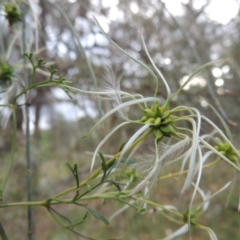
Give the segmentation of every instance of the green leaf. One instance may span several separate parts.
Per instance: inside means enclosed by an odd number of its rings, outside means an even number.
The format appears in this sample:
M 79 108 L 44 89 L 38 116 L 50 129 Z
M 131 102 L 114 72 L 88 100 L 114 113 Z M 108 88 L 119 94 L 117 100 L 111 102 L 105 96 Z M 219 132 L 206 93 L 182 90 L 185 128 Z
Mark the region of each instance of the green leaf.
M 108 169 L 108 165 L 107 167 L 106 161 L 102 153 L 100 152 L 98 152 L 98 154 L 102 161 L 102 164 L 101 165 L 104 172 L 106 175 L 106 173 Z
M 84 207 L 96 218 L 100 220 L 107 225 L 109 224 L 108 220 L 99 212 L 98 211 L 91 208 L 85 205 L 81 205 Z
M 146 213 L 146 209 L 143 208 L 139 210 L 141 211 L 138 212 L 138 214 L 143 215 Z
M 115 159 L 114 161 L 113 161 L 107 165 L 109 170 L 111 168 L 112 168 L 116 161 Z
M 72 222 L 66 217 L 60 213 L 50 206 L 47 207 L 49 208 L 47 208 L 50 213 L 52 214 L 56 214 L 58 217 L 66 222 L 68 222 L 71 226 L 72 224 Z
M 29 59 L 29 61 L 31 61 L 33 56 L 33 54 L 31 53 L 24 53 L 23 55 Z
M 73 99 L 71 95 L 70 95 L 68 90 L 66 88 L 62 88 L 64 91 L 68 96 L 71 100 Z
M 77 189 L 79 189 L 79 182 L 78 171 L 77 164 L 74 164 L 74 167 L 73 167 L 68 163 L 66 161 L 65 166 L 68 167 L 73 174 L 76 181 Z M 79 194 L 79 190 L 77 190 L 76 193 L 76 195 L 73 199 L 74 202 L 77 198 Z
M 88 191 L 92 191 L 92 188 L 90 184 L 87 184 L 87 189 Z
M 114 197 L 114 199 L 118 199 L 121 195 L 125 195 L 123 193 L 119 191 Z
M 10 3 L 7 3 L 3 6 L 5 7 L 4 11 L 5 9 L 5 16 L 8 21 L 10 26 L 11 26 L 16 23 L 22 21 L 21 13 L 17 8 L 17 7 Z
M 124 142 L 120 147 L 119 151 L 120 153 L 123 149 L 126 143 Z
M 58 71 L 54 68 L 52 67 L 54 66 L 50 66 L 46 68 L 48 69 L 50 73 L 54 74 Z
M 37 63 L 36 67 L 38 67 L 42 66 L 46 64 L 42 58 L 40 58 Z
M 116 187 L 120 193 L 121 191 L 121 189 L 119 183 L 114 181 L 111 181 L 111 182 L 115 187 L 116 185 Z
M 67 162 L 65 164 L 66 168 L 67 166 L 72 172 L 73 170 L 73 169 L 71 165 Z

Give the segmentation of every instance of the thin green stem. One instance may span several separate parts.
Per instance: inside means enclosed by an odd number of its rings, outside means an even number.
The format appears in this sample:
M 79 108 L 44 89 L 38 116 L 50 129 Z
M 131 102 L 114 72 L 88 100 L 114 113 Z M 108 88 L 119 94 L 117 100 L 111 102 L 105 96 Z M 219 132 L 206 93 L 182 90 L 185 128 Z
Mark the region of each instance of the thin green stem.
M 26 155 L 27 175 L 27 198 L 28 202 L 32 202 L 32 173 L 31 165 L 30 144 L 30 120 L 29 116 L 30 112 L 30 107 L 28 103 L 27 104 L 28 98 L 27 94 L 26 97 L 26 103 L 27 103 L 25 107 L 26 115 Z M 27 27 L 26 19 L 27 9 L 27 5 L 24 3 L 22 3 L 22 34 L 23 48 L 23 52 L 27 52 L 27 45 L 26 47 L 27 39 L 26 31 Z M 33 217 L 32 206 L 28 206 L 27 212 L 28 220 L 28 240 L 33 240 Z M 27 88 L 29 85 L 29 80 L 28 71 L 26 67 L 27 63 L 27 58 L 25 55 L 23 58 L 24 73 L 24 77 L 25 85 Z
M 160 2 L 164 8 L 166 10 L 173 20 L 175 24 L 178 28 L 182 34 L 184 38 L 188 44 L 189 47 L 192 52 L 194 57 L 198 63 L 198 64 L 203 65 L 203 62 L 195 47 L 193 46 L 192 42 L 193 38 L 189 37 L 187 33 L 184 28 L 180 25 L 175 16 L 167 9 L 165 4 L 160 1 Z M 213 87 L 211 81 L 207 84 L 207 86 L 209 91 L 212 98 L 213 99 L 216 106 L 220 112 L 224 119 L 226 121 L 230 124 L 235 125 L 235 123 L 229 119 L 224 109 L 221 105 L 216 95 Z M 211 75 L 208 70 L 207 72 L 206 70 L 206 79 L 211 79 Z M 229 60 L 227 60 L 231 63 L 233 61 Z M 207 4 L 203 7 L 205 8 L 208 4 Z
M 103 182 L 102 181 L 100 182 L 93 187 L 92 187 L 83 193 L 78 195 L 76 198 L 77 199 L 82 199 L 82 197 L 86 195 L 101 185 Z
M 35 77 L 36 72 L 36 68 L 33 64 L 33 71 L 31 81 L 31 86 L 33 84 Z
M 51 86 L 55 86 L 57 83 L 53 81 L 49 80 L 45 80 L 47 81 L 41 81 L 43 82 L 36 83 L 32 85 L 27 87 L 23 90 L 17 95 L 15 97 L 14 101 L 16 101 L 18 97 L 19 97 L 24 94 L 25 94 L 32 89 L 40 87 Z M 49 85 L 45 85 L 49 83 L 50 83 L 52 84 Z
M 0 235 L 2 238 L 2 240 L 9 240 L 5 232 L 4 227 L 3 229 L 1 222 L 0 225 Z
M 145 198 L 145 203 L 154 207 L 159 208 L 162 210 L 162 211 L 160 211 L 162 215 L 163 215 L 169 219 L 170 220 L 174 222 L 176 221 L 176 223 L 180 223 L 178 221 L 170 217 L 163 213 L 163 209 L 164 210 L 169 212 L 177 216 L 178 217 L 182 218 L 182 214 L 178 212 L 171 209 L 168 209 L 164 207 L 164 206 L 150 200 L 146 199 Z M 143 199 L 140 197 L 133 197 L 132 195 L 132 198 L 136 200 L 140 201 Z
M 46 206 L 52 205 L 71 204 L 73 203 L 73 199 L 63 199 L 51 198 L 46 201 L 26 202 L 5 203 L 0 204 L 0 208 L 13 207 L 21 207 L 28 206 L 26 207 L 33 206 L 31 207 L 41 206 L 48 207 Z M 122 192 L 121 192 L 120 196 L 116 198 L 116 197 L 119 193 L 120 192 L 116 191 L 108 193 L 99 193 L 91 195 L 87 195 L 87 197 L 84 193 L 79 200 L 84 201 L 82 200 L 99 199 L 104 199 L 113 200 L 115 199 L 121 202 L 123 202 L 129 204 L 123 199 L 129 198 L 128 194 L 132 191 L 131 190 L 127 190 Z M 170 209 L 165 209 L 165 207 L 157 203 L 147 199 L 143 200 L 149 205 L 160 208 L 164 210 L 164 209 L 180 217 L 182 216 L 181 214 L 177 212 Z M 159 180 L 167 179 L 170 178 L 181 175 L 181 174 L 185 174 L 189 171 L 185 169 L 185 171 L 167 175 L 159 178 Z M 215 161 L 210 163 L 203 166 L 205 168 L 210 167 L 220 161 L 218 160 Z M 139 201 L 142 200 L 142 197 L 131 196 L 131 198 L 132 198 Z
M 59 4 L 54 4 L 54 8 L 55 6 L 61 13 L 65 19 L 72 33 L 75 38 L 73 39 L 73 43 L 75 46 L 77 50 L 81 49 L 81 53 L 85 58 L 88 68 L 90 72 L 91 77 L 92 77 L 95 88 L 96 89 L 98 89 L 98 86 L 97 79 L 94 72 L 93 67 L 91 62 L 87 56 L 87 55 L 81 43 L 80 38 L 76 32 L 73 25 L 71 21 L 67 15 L 60 6 Z M 101 102 L 99 97 L 97 97 L 97 105 L 100 117 L 102 115 L 103 110 L 102 112 Z
M 158 84 L 158 79 L 154 72 L 145 64 L 134 57 L 127 52 L 111 39 L 108 35 L 103 29 L 96 18 L 94 17 L 95 20 L 97 24 L 106 38 L 115 46 L 122 52 L 126 55 L 131 59 L 147 70 L 149 73 L 153 78 L 155 82 L 156 86 L 154 95 L 155 97 L 157 96 L 158 86 L 157 88 Z
M 36 206 L 34 207 L 39 206 L 46 206 L 46 201 L 39 201 L 31 202 L 25 201 L 27 202 L 20 202 L 6 203 L 2 203 L 0 204 L 0 208 L 18 207 L 23 207 Z M 51 202 L 51 204 L 56 204 L 58 203 Z
M 68 199 L 58 199 L 52 198 L 45 201 L 37 201 L 27 202 L 29 201 L 23 202 L 4 203 L 2 203 L 0 204 L 0 208 L 19 207 L 26 207 L 30 206 L 35 207 L 46 207 L 52 205 L 71 204 L 73 204 L 74 203 L 72 198 Z M 116 199 L 116 195 L 120 193 L 115 191 L 114 192 L 101 194 L 96 194 L 85 196 L 84 196 L 80 199 L 77 201 L 81 200 L 100 199 Z M 129 191 L 124 191 L 121 196 L 125 196 L 123 197 L 126 198 Z
M 102 170 L 102 168 L 100 167 L 93 173 L 89 176 L 89 178 L 81 182 L 79 185 L 80 188 L 87 185 L 90 181 L 94 179 L 99 175 Z M 132 144 L 129 148 L 129 149 L 133 149 L 133 148 L 147 137 L 152 131 L 152 129 L 150 129 L 147 131 Z M 77 188 L 78 187 L 74 186 L 60 193 L 53 197 L 54 198 L 59 198 L 59 197 L 64 195 L 70 192 L 77 190 Z M 106 162 L 107 165 L 113 162 L 120 156 L 122 152 L 120 151 L 111 158 Z
M 71 223 L 69 219 L 66 218 L 53 209 L 52 208 L 48 208 L 48 211 L 55 220 L 61 225 L 68 230 L 85 239 L 93 240 L 97 240 L 98 239 L 91 238 L 83 235 L 75 230 L 74 229 L 74 224 Z M 65 220 L 65 222 L 69 222 L 70 224 L 71 225 L 66 225 L 63 220 Z
M 159 178 L 159 180 L 167 179 L 182 175 L 183 174 L 187 174 L 188 172 L 188 170 L 183 170 L 185 171 L 174 173 L 170 173 L 166 175 Z M 203 168 L 207 168 L 212 166 L 216 164 L 216 163 L 220 161 L 221 160 L 217 160 L 215 161 L 210 163 L 203 166 Z
M 12 107 L 12 105 L 8 104 L 0 104 L 0 107 Z
M 185 83 L 184 81 L 184 84 L 168 99 L 166 100 L 170 102 L 174 97 L 180 93 L 187 84 L 191 81 L 194 76 L 206 68 L 210 66 L 214 66 L 212 65 L 219 63 L 223 63 L 227 61 L 226 59 L 222 60 L 218 60 L 209 62 L 203 65 L 194 71 L 189 77 Z

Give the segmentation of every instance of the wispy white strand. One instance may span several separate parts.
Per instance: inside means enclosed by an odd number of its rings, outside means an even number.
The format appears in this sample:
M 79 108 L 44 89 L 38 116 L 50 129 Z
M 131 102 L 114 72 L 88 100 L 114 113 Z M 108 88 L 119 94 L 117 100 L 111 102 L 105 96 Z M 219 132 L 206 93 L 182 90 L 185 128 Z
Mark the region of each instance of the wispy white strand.
M 132 190 L 129 195 L 129 196 L 133 195 L 141 190 L 147 183 L 156 173 L 156 172 L 159 167 L 161 160 L 160 155 L 159 157 L 158 149 L 156 141 L 155 142 L 156 154 L 155 158 L 155 162 L 152 168 L 151 169 L 151 170 L 145 178 L 133 189 Z M 145 195 L 144 198 L 146 197 Z
M 216 235 L 213 231 L 213 230 L 207 227 L 203 226 L 200 226 L 202 227 L 198 227 L 201 229 L 207 231 L 207 233 L 208 233 L 211 240 L 218 240 L 218 239 Z
M 197 134 L 196 138 L 198 138 L 200 133 L 201 127 L 201 117 L 202 117 L 199 111 L 195 108 L 188 108 L 190 109 L 194 112 L 196 113 L 197 119 L 197 131 L 196 136 Z
M 212 139 L 213 139 L 214 135 L 218 133 L 219 132 L 215 129 L 209 134 L 207 134 L 201 135 L 201 138 L 207 140 L 208 141 Z
M 6 128 L 8 122 L 10 118 L 12 112 L 10 107 L 0 107 L 0 123 L 3 128 Z
M 7 91 L 0 94 L 0 105 L 8 105 L 13 103 L 13 99 L 16 98 L 14 97 L 20 93 L 21 89 L 20 83 L 18 81 L 14 80 L 12 83 L 12 84 L 7 90 Z M 1 107 L 0 108 L 0 125 L 4 128 L 6 128 L 7 125 L 12 113 L 12 110 L 8 107 L 3 106 Z M 18 100 L 20 101 L 19 98 Z M 22 98 L 21 99 L 22 101 Z
M 115 91 L 114 90 L 109 88 L 110 89 L 106 89 L 102 91 L 94 91 L 79 89 L 74 87 L 68 86 L 69 89 L 74 91 L 87 94 L 96 95 L 104 95 L 108 96 L 111 95 L 111 96 L 115 94 Z M 137 96 L 142 97 L 142 95 L 138 94 L 131 94 L 127 92 L 121 90 L 119 93 L 124 96 L 126 96 L 130 98 L 135 99 L 134 96 Z M 48 76 L 49 76 L 49 74 L 45 74 Z
M 197 117 L 197 125 L 196 123 L 193 119 L 189 118 L 188 120 L 192 123 L 192 129 L 193 127 L 192 134 L 192 139 L 191 156 L 189 162 L 188 173 L 183 187 L 181 193 L 181 195 L 188 189 L 191 183 L 194 173 L 194 169 L 196 154 L 199 142 L 199 138 L 201 126 L 201 116 L 198 110 L 194 108 L 188 108 L 190 109 L 196 113 Z
M 177 212 L 179 212 L 179 211 L 176 206 L 170 205 L 163 205 L 163 207 L 159 208 L 161 207 L 157 207 L 157 210 L 160 211 L 169 210 L 173 210 Z
M 181 167 L 180 172 L 181 173 L 184 171 L 186 163 L 187 163 L 187 161 L 189 158 L 191 154 L 191 148 L 190 148 L 185 152 L 184 157 L 185 158 L 183 158 Z
M 219 119 L 222 125 L 225 130 L 227 136 L 231 141 L 232 139 L 232 135 L 229 127 L 225 120 L 221 115 L 215 108 L 215 107 L 210 104 L 205 98 L 202 97 L 200 98 L 207 102 L 208 105 L 214 112 Z
M 141 66 L 146 69 L 156 82 L 156 84 L 158 84 L 158 80 L 157 77 L 153 71 L 145 64 L 132 56 L 119 46 L 107 35 L 95 17 L 95 20 L 97 24 L 100 28 L 101 30 L 104 35 L 105 36 L 106 36 L 109 41 L 113 43 L 113 45 L 117 47 L 117 48 L 131 59 L 137 63 Z
M 189 206 L 189 215 L 190 217 L 191 215 L 191 211 L 196 194 L 199 187 L 200 182 L 202 174 L 203 165 L 202 158 L 202 152 L 200 147 L 198 145 L 198 157 L 199 161 L 198 174 L 194 189 L 193 196 L 192 194 L 191 200 Z M 190 220 L 191 220 L 189 216 L 188 220 L 189 220 L 189 226 L 190 224 Z
M 167 92 L 167 96 L 169 96 L 166 98 L 170 97 L 171 93 L 170 87 L 169 86 L 165 78 L 158 68 L 157 67 L 151 57 L 147 49 L 143 36 L 141 34 L 142 41 L 144 48 L 145 51 L 154 69 L 157 73 L 163 82 L 166 88 Z
M 223 137 L 224 140 L 230 144 L 230 145 L 235 151 L 238 156 L 239 157 L 240 157 L 240 153 L 239 152 L 235 147 L 229 140 L 222 131 L 222 130 L 217 127 L 211 120 L 203 116 L 201 117 L 211 125 L 213 126 L 213 128 L 217 130 L 219 134 Z
M 204 163 L 208 160 L 210 156 L 214 154 L 214 152 L 213 151 L 209 151 L 203 155 L 202 158 L 202 165 L 204 165 Z M 193 179 L 194 178 L 197 172 L 196 170 L 199 168 L 199 164 L 198 164 L 194 173 Z
M 118 80 L 117 81 L 116 77 L 110 69 L 108 69 L 107 73 L 105 78 L 106 78 L 108 84 L 107 87 L 107 92 L 112 92 L 112 91 L 114 92 L 108 95 L 114 100 L 114 107 L 118 106 L 118 105 L 122 104 L 121 90 L 120 87 L 120 79 Z M 119 109 L 119 113 L 122 118 L 126 120 L 128 119 L 127 113 L 123 110 L 125 109 L 121 109 L 120 111 Z
M 198 186 L 198 191 L 202 197 L 203 199 L 202 206 L 203 204 L 203 211 L 204 213 L 210 204 L 210 200 L 217 195 L 222 192 L 226 190 L 232 183 L 231 181 L 230 181 L 221 188 L 218 191 L 211 195 L 210 192 L 206 194 L 204 194 L 203 190 L 201 190 Z M 192 183 L 193 186 L 196 186 L 194 185 L 196 184 Z
M 182 172 L 184 169 L 186 162 L 190 155 L 191 151 L 191 149 L 188 149 L 180 155 L 174 159 L 166 163 L 166 165 L 172 164 L 178 161 L 182 161 L 182 164 L 180 172 Z
M 93 157 L 91 163 L 90 173 L 91 171 L 92 173 L 93 168 L 96 158 L 97 155 L 100 149 L 103 145 L 117 130 L 126 125 L 130 123 L 131 122 L 124 122 L 118 125 L 104 137 L 104 138 L 98 145 L 94 152 Z
M 89 132 L 90 133 L 102 122 L 106 119 L 111 115 L 123 108 L 129 106 L 134 105 L 139 103 L 150 102 L 160 102 L 159 98 L 153 97 L 147 97 L 147 98 L 132 100 L 128 102 L 120 104 L 120 105 L 114 108 L 105 114 L 92 128 Z
M 150 188 L 146 185 L 144 189 L 144 193 L 145 199 L 147 197 L 151 188 L 150 186 Z M 143 208 L 146 209 L 147 209 L 147 202 L 145 200 L 144 198 L 144 200 L 143 203 L 144 201 Z
M 129 148 L 136 139 L 143 133 L 148 129 L 149 129 L 150 125 L 151 124 L 146 124 L 142 126 L 128 141 L 124 146 L 124 148 L 122 150 L 121 154 L 119 158 L 121 159 L 125 153 L 129 150 Z
M 108 218 L 109 221 L 113 220 L 114 218 L 129 208 L 129 206 L 127 203 L 126 205 L 117 211 Z M 132 200 L 128 203 L 131 204 L 132 204 L 136 201 Z
M 147 182 L 151 180 L 151 178 L 155 175 L 157 170 L 160 165 L 160 160 L 161 160 L 160 158 L 158 162 L 159 162 L 158 166 L 156 163 L 154 166 L 147 176 L 135 187 L 132 190 L 129 194 L 129 196 L 131 196 L 138 192 L 142 190 L 147 183 Z
M 202 210 L 204 212 L 207 210 L 210 204 L 210 192 L 209 192 L 205 194 L 203 190 L 198 186 L 197 190 L 198 192 L 201 196 L 203 200 L 202 205 L 203 205 Z M 195 184 L 193 183 L 192 184 L 195 188 Z
M 144 98 L 141 94 L 133 93 L 129 94 L 129 93 L 125 95 L 121 94 L 121 98 L 122 100 L 132 98 L 130 99 Z M 100 97 L 102 100 L 106 100 L 113 101 L 114 100 L 112 96 L 111 98 L 112 90 L 105 89 L 105 94 L 98 94 L 101 95 L 106 95 L 106 97 L 104 97 L 100 96 Z M 122 91 L 121 91 L 121 93 L 126 93 Z M 102 93 L 104 92 L 99 92 Z M 96 91 L 95 93 L 97 93 Z
M 201 190 L 199 186 L 197 189 L 197 190 L 202 197 L 203 199 L 202 206 L 203 204 L 203 211 L 204 213 L 210 204 L 210 200 L 217 195 L 226 190 L 230 186 L 232 182 L 230 181 L 217 191 L 211 195 L 210 192 L 206 194 L 204 193 L 202 189 Z M 194 183 L 191 184 L 193 185 L 195 189 L 196 188 L 196 184 Z
M 129 180 L 129 181 L 126 182 L 124 188 L 123 186 L 123 191 L 127 190 L 127 189 L 133 181 L 134 177 L 135 176 L 131 176 Z
M 183 143 L 182 147 L 180 147 L 174 152 L 172 152 L 172 154 L 168 156 L 168 157 L 170 161 L 168 161 L 164 164 L 167 165 L 171 164 L 180 160 L 182 161 L 184 157 L 185 156 L 187 151 L 189 151 L 188 147 L 190 140 L 188 136 L 186 134 L 185 137 L 183 140 L 180 141 Z M 172 146 L 170 143 L 171 142 L 167 143 L 163 150 L 163 152 L 167 151 L 167 149 L 172 148 L 173 144 Z
M 8 47 L 6 53 L 5 59 L 8 60 L 9 60 L 10 57 L 15 43 L 17 39 L 21 36 L 21 30 L 18 31 L 17 29 L 14 29 L 14 35 L 8 45 Z
M 169 148 L 167 150 L 163 155 L 163 157 L 164 157 L 167 158 L 165 157 L 171 158 L 171 155 L 173 155 L 178 151 L 184 149 L 187 145 L 188 147 L 189 142 L 189 138 L 190 137 L 186 136 L 187 137 L 173 145 Z M 190 156 L 191 151 L 189 151 L 192 149 L 188 149 L 187 152 L 180 156 L 182 156 L 186 154 L 188 158 L 189 154 Z M 172 160 L 171 161 L 171 162 L 175 160 L 174 159 Z M 169 155 L 169 156 L 166 155 L 170 154 Z
M 206 228 L 206 232 L 207 231 L 209 235 L 211 240 L 218 240 L 217 236 L 216 235 L 212 229 L 208 228 Z
M 156 159 L 154 164 L 151 170 L 145 178 L 133 189 L 129 195 L 132 195 L 136 193 L 142 189 L 146 183 L 159 174 L 162 164 L 163 160 L 167 158 L 173 154 L 175 152 L 184 147 L 188 144 L 189 140 L 188 138 L 185 139 L 175 144 L 160 156 L 159 155 L 157 150 L 156 155 Z M 154 183 L 154 180 L 153 181 Z
M 208 196 L 210 197 L 205 200 L 210 200 L 211 199 L 220 193 L 224 191 L 228 188 L 229 188 L 230 184 L 231 186 L 232 181 L 230 181 L 227 183 L 221 188 L 210 196 Z
M 37 1 L 29 0 L 28 0 L 29 4 L 32 14 L 34 20 L 35 28 L 35 48 L 37 52 L 38 50 L 38 41 L 39 43 L 38 34 L 38 25 L 40 25 L 39 17 L 36 10 L 39 6 L 36 5 L 38 5 Z
M 238 208 L 238 213 L 240 210 L 240 186 L 238 184 L 239 197 Z M 238 172 L 238 174 L 239 174 L 239 173 Z
M 135 153 L 139 148 L 143 142 L 139 142 L 132 150 L 131 148 L 130 154 L 128 154 L 127 158 L 124 158 L 124 163 L 123 161 L 124 166 L 122 168 L 121 175 L 120 173 L 121 177 L 123 175 L 125 170 L 126 170 L 126 166 L 130 163 L 128 162 L 132 160 L 131 159 Z M 120 161 L 118 161 L 115 167 L 116 168 L 117 168 L 121 161 L 121 157 L 120 159 L 119 157 Z
M 194 76 L 206 68 L 213 65 L 218 63 L 222 63 L 226 62 L 226 59 L 222 60 L 217 60 L 209 62 L 203 65 L 194 71 L 188 78 L 180 88 L 178 88 L 178 90 L 173 94 L 172 95 L 170 100 L 171 100 L 182 91 L 182 90 L 190 81 Z
M 214 152 L 210 151 L 209 151 L 203 155 L 202 160 L 203 164 L 209 159 L 212 154 L 214 154 Z
M 181 236 L 189 231 L 189 226 L 188 224 L 184 224 L 183 226 L 174 232 L 170 235 L 162 239 L 163 240 L 171 240 L 175 239 L 180 236 Z
M 148 191 L 144 191 L 144 203 L 150 191 L 154 185 L 156 181 L 158 176 L 159 176 L 162 165 L 162 161 L 163 162 L 161 159 L 158 147 L 158 144 L 156 140 L 155 141 L 156 157 L 155 162 L 155 166 L 157 166 L 153 168 L 153 169 L 155 168 L 154 172 L 156 173 L 154 174 L 153 175 L 153 176 L 151 180 L 151 184 L 149 188 L 146 186 L 145 185 L 145 190 L 147 189 Z
M 189 162 L 188 171 L 186 179 L 183 187 L 181 193 L 181 195 L 188 189 L 191 183 L 194 172 L 196 157 L 197 146 L 198 142 L 198 138 L 196 124 L 194 120 L 192 119 L 188 119 L 192 124 L 193 130 L 192 143 L 191 150 L 191 154 Z
M 200 138 L 200 141 L 206 146 L 210 149 L 216 154 L 226 161 L 227 162 L 237 170 L 240 171 L 240 167 L 236 165 L 236 164 L 229 160 L 229 159 L 219 152 L 213 147 L 205 141 Z

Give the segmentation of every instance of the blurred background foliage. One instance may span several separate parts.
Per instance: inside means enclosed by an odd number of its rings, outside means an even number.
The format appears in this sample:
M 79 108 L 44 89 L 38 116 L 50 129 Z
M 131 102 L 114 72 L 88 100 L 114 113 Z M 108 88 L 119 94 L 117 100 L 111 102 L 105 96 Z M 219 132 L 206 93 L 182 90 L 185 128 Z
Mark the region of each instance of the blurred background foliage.
M 220 113 L 229 124 L 233 133 L 235 146 L 239 147 L 239 133 L 240 75 L 240 1 L 194 0 L 185 1 L 155 0 L 93 0 L 89 1 L 79 0 L 58 1 L 54 0 L 36 1 L 28 0 L 27 16 L 28 51 L 34 52 L 46 62 L 52 62 L 60 74 L 72 81 L 73 86 L 86 90 L 100 90 L 106 86 L 106 70 L 108 66 L 121 81 L 122 89 L 129 92 L 138 92 L 145 96 L 153 96 L 155 84 L 146 71 L 124 55 L 103 36 L 93 17 L 97 19 L 103 28 L 119 46 L 148 65 L 150 64 L 141 42 L 141 33 L 144 38 L 149 52 L 155 63 L 164 75 L 174 92 L 192 72 L 205 63 L 213 60 L 228 58 L 225 64 L 208 68 L 196 77 L 173 103 L 197 107 L 205 115 L 221 126 L 219 120 L 205 101 L 199 98 L 201 96 L 218 109 Z M 94 124 L 101 115 L 111 109 L 112 105 L 93 96 L 78 94 L 71 99 L 61 90 L 53 88 L 43 88 L 32 91 L 30 97 L 32 126 L 34 130 L 31 141 L 34 166 L 34 200 L 46 198 L 75 183 L 64 164 L 66 161 L 79 164 L 80 178 L 84 179 L 88 174 L 91 157 L 87 151 L 93 151 L 103 136 L 121 120 L 116 115 L 107 121 L 89 137 L 83 140 L 81 138 Z M 167 222 L 152 209 L 148 209 L 146 216 L 136 216 L 134 211 L 125 212 L 112 221 L 109 228 L 93 220 L 82 229 L 83 234 L 104 238 L 122 237 L 122 239 L 156 239 L 174 230 L 173 224 Z M 22 57 L 21 29 L 22 24 L 17 17 L 15 24 L 6 19 L 5 3 L 10 2 L 16 6 L 15 10 L 21 12 L 21 1 L 0 1 L 0 81 L 1 91 L 11 85 L 10 76 L 16 81 L 21 77 L 21 70 L 17 67 Z M 232 195 L 227 208 L 225 208 L 227 192 L 211 202 L 212 208 L 203 220 L 204 224 L 214 229 L 219 239 L 239 239 L 238 227 L 239 217 L 237 210 L 237 192 Z M 25 142 L 22 127 L 23 117 L 20 110 L 18 114 L 17 154 L 6 194 L 6 201 L 20 201 L 25 199 Z M 35 208 L 35 239 L 77 239 L 74 235 L 65 232 L 44 210 Z M 0 218 L 10 239 L 24 239 L 26 231 L 25 209 L 16 208 L 14 209 L 0 209 Z M 217 169 L 211 168 L 203 179 L 210 190 L 218 188 L 231 179 L 232 169 L 225 169 L 224 165 Z M 179 200 L 179 189 L 172 185 L 173 179 L 160 184 L 154 193 L 154 198 L 164 200 L 167 204 Z M 0 129 L 0 172 L 4 171 L 11 146 L 11 123 L 7 127 Z M 131 125 L 105 145 L 103 152 L 113 155 L 134 130 Z M 108 203 L 93 201 L 93 205 L 107 216 L 111 216 L 120 206 L 115 203 Z M 70 206 L 59 210 L 76 218 L 84 216 L 84 212 L 76 213 L 76 209 Z M 164 86 L 160 81 L 158 96 L 163 99 L 167 96 Z M 207 234 L 197 231 L 194 235 L 194 239 L 207 239 Z M 220 5 L 227 2 L 235 4 L 234 10 L 224 9 Z M 36 81 L 42 81 L 46 78 L 39 72 L 36 76 Z M 217 12 L 222 17 L 214 18 Z M 224 15 L 229 15 L 229 19 L 224 19 Z M 208 132 L 205 126 L 201 131 Z M 188 235 L 184 237 L 178 239 L 188 239 Z M 1 79 L 8 79 L 4 83 Z M 137 114 L 133 110 L 132 115 Z M 161 190 L 161 195 L 157 193 Z

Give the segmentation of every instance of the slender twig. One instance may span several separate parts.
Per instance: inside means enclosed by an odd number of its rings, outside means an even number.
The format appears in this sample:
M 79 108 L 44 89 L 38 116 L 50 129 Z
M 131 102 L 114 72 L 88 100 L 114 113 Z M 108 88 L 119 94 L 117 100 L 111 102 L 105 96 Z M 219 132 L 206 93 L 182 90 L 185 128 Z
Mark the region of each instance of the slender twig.
M 202 62 L 201 58 L 196 49 L 192 44 L 193 38 L 190 38 L 184 28 L 182 28 L 178 21 L 176 19 L 166 7 L 165 4 L 160 1 L 161 4 L 171 17 L 173 21 L 178 28 L 182 34 L 182 35 L 187 43 L 192 53 L 198 64 L 203 65 L 203 60 Z M 222 106 L 216 95 L 211 82 L 210 80 L 207 85 L 209 92 L 215 104 L 215 105 L 226 122 L 233 126 L 236 126 L 236 123 L 229 119 L 229 118 L 226 112 Z M 207 78 L 207 79 L 211 79 L 211 74 L 206 69 L 205 74 Z M 189 40 L 191 39 L 191 41 Z
M 83 181 L 79 184 L 79 187 L 82 187 L 87 185 L 90 180 L 94 179 L 99 175 L 102 170 L 101 166 L 100 168 L 99 168 L 89 176 L 89 178 Z M 134 142 L 129 148 L 129 150 L 132 149 L 138 144 L 146 138 L 152 131 L 152 129 L 151 129 L 145 133 Z M 59 198 L 59 197 L 64 195 L 70 192 L 77 190 L 77 188 L 78 187 L 74 186 L 60 193 L 53 197 L 54 198 Z M 120 151 L 107 161 L 106 164 L 109 164 L 113 162 L 120 156 L 122 152 Z
M 12 207 L 29 206 L 35 206 L 33 207 L 39 206 L 43 206 L 45 207 L 49 205 L 70 204 L 74 203 L 72 198 L 68 199 L 58 199 L 57 197 L 61 196 L 71 191 L 72 191 L 76 190 L 76 186 L 72 188 L 55 196 L 55 197 L 51 198 L 46 201 L 23 202 L 3 203 L 0 204 L 0 208 Z M 100 199 L 116 199 L 116 195 L 120 192 L 101 193 L 98 193 L 91 195 L 84 196 L 90 191 L 88 191 L 83 193 L 79 199 L 79 200 Z M 159 178 L 158 180 L 170 179 L 178 176 L 183 175 L 188 173 L 188 170 L 181 171 L 183 172 L 170 173 Z M 128 197 L 131 190 L 124 190 L 126 191 L 121 191 L 121 195 L 122 196 L 117 199 Z M 211 167 L 220 161 L 218 159 L 210 163 L 204 165 L 203 168 L 207 168 Z M 81 183 L 80 182 L 80 187 L 82 187 L 86 185 L 86 180 Z M 94 175 L 94 177 L 99 169 L 91 175 Z M 151 200 L 144 200 L 149 202 L 150 204 Z M 115 157 L 117 156 L 115 155 L 114 157 L 109 160 L 111 160 Z M 95 187 L 94 186 L 91 190 L 95 189 Z M 151 203 L 153 205 L 158 203 Z M 117 154 L 121 154 L 121 151 L 120 153 Z M 133 196 L 130 197 L 134 198 Z
M 8 238 L 6 234 L 4 229 L 3 228 L 1 222 L 0 224 L 0 235 L 2 238 L 2 240 L 8 240 Z
M 29 117 L 30 111 L 30 107 L 28 103 L 28 96 L 26 93 L 26 103 L 27 103 L 25 107 L 26 115 L 26 150 L 27 172 L 26 170 L 27 176 L 27 199 L 30 203 L 32 200 L 32 172 L 31 165 L 30 144 L 30 121 Z M 22 30 L 23 52 L 27 52 L 27 48 L 26 44 L 27 40 L 26 27 L 27 29 L 26 23 L 27 5 L 24 3 L 22 3 L 22 16 L 23 28 Z M 32 240 L 33 238 L 33 217 L 32 206 L 28 206 L 27 208 L 28 222 L 28 240 Z M 27 63 L 27 58 L 25 55 L 23 58 L 24 72 L 24 76 L 25 86 L 28 87 L 29 85 L 29 80 L 28 71 L 26 67 Z
M 91 77 L 93 81 L 95 89 L 98 89 L 98 86 L 97 79 L 94 72 L 92 64 L 87 55 L 81 43 L 79 35 L 77 34 L 71 21 L 67 15 L 60 6 L 60 4 L 54 4 L 54 8 L 55 6 L 63 16 L 65 19 L 70 29 L 70 30 L 74 37 L 73 42 L 73 43 L 78 51 L 81 50 L 80 52 L 84 57 L 86 61 L 88 68 L 90 72 Z M 97 97 L 97 106 L 100 117 L 101 116 L 103 115 L 102 110 L 101 101 L 99 97 Z

